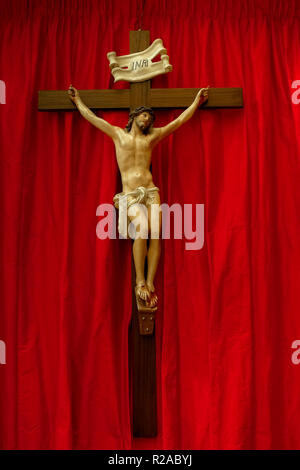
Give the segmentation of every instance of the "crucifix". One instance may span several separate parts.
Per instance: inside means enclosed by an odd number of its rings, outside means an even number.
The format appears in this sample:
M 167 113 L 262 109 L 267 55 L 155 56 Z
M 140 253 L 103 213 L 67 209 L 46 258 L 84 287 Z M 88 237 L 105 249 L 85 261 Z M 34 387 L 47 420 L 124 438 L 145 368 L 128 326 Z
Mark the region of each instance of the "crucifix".
M 130 341 L 132 381 L 131 385 L 132 393 L 132 429 L 134 437 L 154 437 L 157 433 L 156 363 L 155 334 L 155 316 L 157 308 L 157 299 L 153 292 L 145 295 L 148 286 L 141 286 L 137 294 L 135 263 L 132 263 L 132 321 L 130 329 Z M 152 89 L 150 85 L 151 80 L 149 78 L 135 83 L 131 83 L 129 89 L 115 90 L 80 90 L 80 96 L 89 109 L 128 109 L 132 111 L 142 106 L 147 108 L 188 108 L 194 100 L 199 89 L 194 88 Z M 242 88 L 211 88 L 208 94 L 208 100 L 202 104 L 204 108 L 210 108 L 243 107 Z M 77 109 L 65 90 L 39 91 L 39 110 L 44 111 L 57 110 L 64 111 Z M 149 49 L 150 39 L 150 31 L 130 31 L 130 53 L 132 54 Z M 149 111 L 141 114 L 141 128 L 147 126 L 147 119 L 152 119 Z M 133 67 L 148 68 L 148 58 L 138 60 Z M 112 72 L 117 71 L 116 63 L 114 63 L 114 56 L 109 56 Z M 163 57 L 167 71 L 171 70 L 166 57 Z M 152 196 L 156 197 L 158 188 L 154 189 L 152 185 Z M 117 72 L 126 75 L 127 71 L 119 68 Z M 153 70 L 158 67 L 154 62 Z

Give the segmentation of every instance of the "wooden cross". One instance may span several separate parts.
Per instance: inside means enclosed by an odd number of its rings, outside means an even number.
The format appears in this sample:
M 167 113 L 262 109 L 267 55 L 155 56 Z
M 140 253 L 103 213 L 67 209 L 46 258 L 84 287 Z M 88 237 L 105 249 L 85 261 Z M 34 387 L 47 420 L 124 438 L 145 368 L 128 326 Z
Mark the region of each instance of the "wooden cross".
M 131 342 L 130 346 L 132 385 L 132 418 L 133 436 L 138 437 L 154 437 L 157 433 L 157 408 L 156 385 L 156 358 L 155 335 L 141 335 L 139 329 L 138 316 L 135 293 L 135 276 L 134 265 L 132 262 L 132 321 L 130 330 Z M 132 110 L 142 105 L 154 108 L 187 108 L 192 102 L 200 88 L 152 89 L 150 85 L 151 79 L 140 83 L 131 83 L 129 89 L 115 90 L 80 90 L 80 95 L 85 104 L 92 109 L 128 109 Z M 243 107 L 242 88 L 211 88 L 209 92 L 209 99 L 202 107 L 209 108 Z M 63 90 L 40 91 L 38 108 L 42 111 L 59 110 L 63 111 L 77 109 L 68 96 L 67 91 Z M 146 49 L 150 43 L 150 31 L 130 31 L 130 53 L 140 52 Z

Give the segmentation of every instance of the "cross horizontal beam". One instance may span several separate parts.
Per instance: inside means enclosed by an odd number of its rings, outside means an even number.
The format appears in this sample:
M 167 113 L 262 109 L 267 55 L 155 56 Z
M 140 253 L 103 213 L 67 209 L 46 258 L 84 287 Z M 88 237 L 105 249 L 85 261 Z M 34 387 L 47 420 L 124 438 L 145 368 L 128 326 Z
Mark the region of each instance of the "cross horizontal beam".
M 154 108 L 177 108 L 188 107 L 193 101 L 200 88 L 179 88 L 161 89 L 151 88 L 149 94 L 150 94 L 149 99 L 150 106 Z M 243 107 L 243 99 L 242 88 L 211 88 L 208 93 L 208 101 L 201 107 L 206 108 L 215 108 L 222 107 L 220 108 Z
M 146 104 L 153 108 L 184 108 L 190 105 L 200 88 L 178 88 L 168 89 L 150 88 Z M 80 95 L 85 104 L 92 109 L 127 109 L 131 107 L 130 98 L 130 89 L 124 89 L 122 90 L 81 90 Z M 242 88 L 235 87 L 233 88 L 210 88 L 208 100 L 203 106 L 205 108 L 234 108 L 243 107 L 243 97 Z M 68 96 L 67 91 L 63 90 L 51 90 L 47 91 L 39 91 L 39 97 L 38 108 L 40 111 L 63 110 L 77 110 L 76 106 L 72 103 Z
M 130 107 L 130 89 L 124 90 L 80 90 L 80 96 L 85 104 L 92 109 L 122 109 Z M 63 90 L 51 90 L 49 91 L 39 91 L 38 109 L 41 111 L 62 110 L 77 110 L 76 106 L 72 102 L 69 97 L 67 91 Z

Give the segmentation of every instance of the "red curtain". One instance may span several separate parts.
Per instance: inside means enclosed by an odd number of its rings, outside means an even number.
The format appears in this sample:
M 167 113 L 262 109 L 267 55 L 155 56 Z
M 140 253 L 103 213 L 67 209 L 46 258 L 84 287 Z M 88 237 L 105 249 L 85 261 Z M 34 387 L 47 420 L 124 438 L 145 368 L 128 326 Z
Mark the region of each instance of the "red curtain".
M 143 1 L 57 0 L 33 1 L 1 0 L 0 29 L 0 78 L 6 85 L 6 104 L 0 104 L 1 196 L 1 280 L 0 339 L 6 344 L 6 364 L 0 364 L 0 447 L 4 449 L 286 449 L 300 448 L 298 425 L 300 417 L 300 366 L 292 362 L 292 342 L 300 338 L 299 294 L 300 290 L 299 197 L 300 108 L 291 85 L 300 78 L 300 2 L 295 0 L 202 1 L 158 0 Z M 205 204 L 205 244 L 200 251 L 185 251 L 185 240 L 165 240 L 158 275 L 158 290 L 161 308 L 157 320 L 158 438 L 132 441 L 130 428 L 127 331 L 131 313 L 131 265 L 130 240 L 100 240 L 96 237 L 97 205 L 110 202 L 121 186 L 112 142 L 75 112 L 38 112 L 37 105 L 38 90 L 67 89 L 70 83 L 80 89 L 100 89 L 129 87 L 125 82 L 114 86 L 105 53 L 114 50 L 120 55 L 129 53 L 129 31 L 141 27 L 151 31 L 151 40 L 162 37 L 174 71 L 152 80 L 152 87 L 243 87 L 244 109 L 199 110 L 187 124 L 158 146 L 153 156 L 154 183 L 160 187 L 162 202 Z M 127 111 L 98 113 L 110 122 L 123 127 L 127 121 Z M 181 111 L 157 111 L 157 126 L 165 124 Z

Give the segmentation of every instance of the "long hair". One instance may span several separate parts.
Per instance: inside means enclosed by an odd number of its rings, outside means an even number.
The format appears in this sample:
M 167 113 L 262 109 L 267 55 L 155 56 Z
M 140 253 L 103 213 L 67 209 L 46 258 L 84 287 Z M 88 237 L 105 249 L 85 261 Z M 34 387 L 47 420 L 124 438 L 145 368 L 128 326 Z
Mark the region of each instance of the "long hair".
M 148 131 L 152 125 L 155 119 L 155 115 L 151 107 L 140 106 L 132 111 L 129 115 L 129 120 L 125 128 L 125 131 L 130 132 L 135 117 L 136 117 L 144 112 L 146 112 L 151 116 L 152 120 L 150 125 L 146 132 L 147 134 L 148 132 Z

